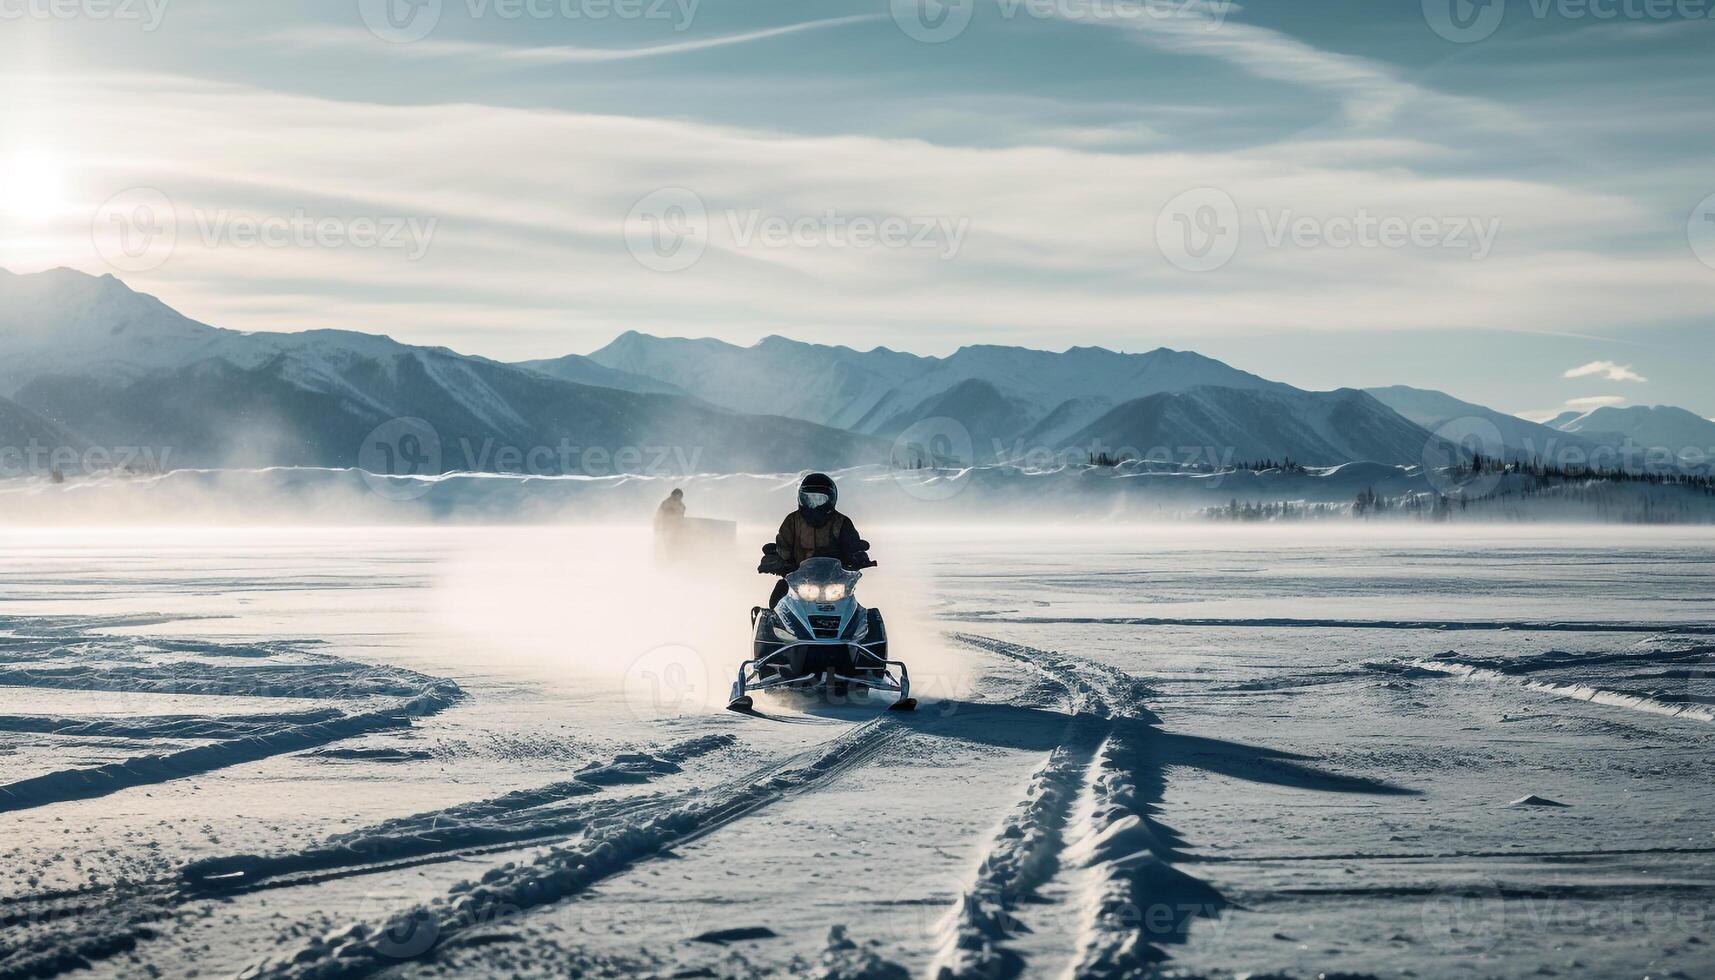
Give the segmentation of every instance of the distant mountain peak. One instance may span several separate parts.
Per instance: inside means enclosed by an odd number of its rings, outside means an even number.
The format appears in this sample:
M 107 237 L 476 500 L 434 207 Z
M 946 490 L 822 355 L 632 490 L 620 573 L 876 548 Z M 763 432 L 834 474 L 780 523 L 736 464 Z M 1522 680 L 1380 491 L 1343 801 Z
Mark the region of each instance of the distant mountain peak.
M 1613 446 L 1627 447 L 1663 448 L 1675 454 L 1693 448 L 1706 455 L 1715 449 L 1715 423 L 1685 409 L 1664 405 L 1638 406 L 1602 406 L 1583 413 L 1566 412 L 1549 422 L 1554 428 Z
M 1419 463 L 1432 436 L 1363 391 L 1347 388 L 1322 393 L 1290 388 L 1241 388 L 1201 385 L 1175 391 L 1160 392 L 1118 404 L 1071 437 L 1071 446 L 1098 446 L 1152 456 L 1164 450 L 1177 461 L 1218 465 L 1225 462 L 1288 458 L 1301 463 L 1329 465 L 1358 460 L 1396 464 Z

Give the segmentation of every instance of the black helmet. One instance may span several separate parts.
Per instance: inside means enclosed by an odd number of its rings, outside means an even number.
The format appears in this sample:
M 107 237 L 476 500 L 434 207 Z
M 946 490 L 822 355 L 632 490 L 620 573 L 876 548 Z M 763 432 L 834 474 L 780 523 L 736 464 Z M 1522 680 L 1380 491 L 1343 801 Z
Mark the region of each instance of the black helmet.
M 831 478 L 821 473 L 812 473 L 801 479 L 798 495 L 799 508 L 815 526 L 819 526 L 827 521 L 834 510 L 837 500 L 837 488 Z
M 679 488 L 674 488 L 671 492 L 670 496 L 676 498 L 683 497 L 683 490 Z

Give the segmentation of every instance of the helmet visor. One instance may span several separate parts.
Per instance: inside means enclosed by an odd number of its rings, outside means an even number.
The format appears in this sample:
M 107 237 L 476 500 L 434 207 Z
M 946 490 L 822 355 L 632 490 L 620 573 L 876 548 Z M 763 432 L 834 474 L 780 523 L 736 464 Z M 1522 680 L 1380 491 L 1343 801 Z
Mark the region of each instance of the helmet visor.
M 829 494 L 817 491 L 800 491 L 799 496 L 800 505 L 808 509 L 816 509 L 831 503 L 833 498 Z

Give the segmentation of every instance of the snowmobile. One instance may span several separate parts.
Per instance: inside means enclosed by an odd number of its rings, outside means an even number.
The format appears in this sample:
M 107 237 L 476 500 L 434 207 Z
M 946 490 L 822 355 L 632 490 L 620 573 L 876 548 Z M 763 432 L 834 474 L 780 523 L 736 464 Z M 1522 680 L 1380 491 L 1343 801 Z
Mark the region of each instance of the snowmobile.
M 855 598 L 855 587 L 862 573 L 834 558 L 812 558 L 786 576 L 787 592 L 773 608 L 752 608 L 753 657 L 740 665 L 727 708 L 743 712 L 753 709 L 753 691 L 790 691 L 821 696 L 831 701 L 866 700 L 871 691 L 897 692 L 899 697 L 888 710 L 911 711 L 917 706 L 911 695 L 907 665 L 888 658 L 887 630 L 879 610 L 862 607 Z

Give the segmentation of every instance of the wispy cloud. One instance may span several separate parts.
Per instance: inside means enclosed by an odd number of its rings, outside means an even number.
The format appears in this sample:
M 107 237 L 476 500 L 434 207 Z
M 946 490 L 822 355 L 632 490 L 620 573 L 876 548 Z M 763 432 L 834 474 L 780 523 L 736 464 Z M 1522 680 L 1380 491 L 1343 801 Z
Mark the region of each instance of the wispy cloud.
M 1600 376 L 1612 381 L 1648 382 L 1646 378 L 1635 372 L 1631 365 L 1621 365 L 1611 361 L 1599 360 L 1566 370 L 1562 377 L 1569 379 Z
M 685 120 L 469 104 L 399 106 L 319 98 L 161 75 L 64 75 L 5 78 L 3 90 L 45 122 L 14 131 L 20 143 L 43 142 L 77 164 L 70 183 L 85 212 L 27 241 L 0 238 L 0 263 L 22 272 L 58 264 L 102 271 L 89 231 L 89 210 L 129 187 L 156 187 L 179 204 L 183 228 L 171 262 L 131 281 L 182 308 L 240 330 L 342 325 L 504 357 L 539 356 L 593 348 L 629 326 L 749 339 L 775 332 L 942 350 L 973 339 L 1033 343 L 1076 322 L 1080 342 L 1125 346 L 1145 323 L 1186 336 L 1458 328 L 1559 331 L 1606 330 L 1707 309 L 1707 269 L 1645 252 L 1615 255 L 1596 244 L 1609 230 L 1649 219 L 1637 204 L 1601 189 L 1413 170 L 1410 145 L 1390 146 L 1391 165 L 1372 170 L 1289 140 L 1237 153 L 1026 146 L 981 148 L 869 135 L 800 135 Z M 208 216 L 347 215 L 437 219 L 432 249 L 415 264 L 388 250 L 252 249 L 203 244 L 192 212 Z M 1269 223 L 1297 216 L 1352 217 L 1357 201 L 1372 217 L 1504 216 L 1500 246 L 1482 262 L 1450 249 L 1301 247 L 1267 241 Z M 795 220 L 832 213 L 839 218 L 895 216 L 970 223 L 955 260 L 912 248 L 748 247 L 734 236 L 732 213 Z M 1240 207 L 1238 254 L 1218 272 L 1191 274 L 1164 259 L 1155 219 L 1181 189 L 1224 187 Z M 692 189 L 707 207 L 707 251 L 693 269 L 667 275 L 643 267 L 626 248 L 625 218 L 644 196 L 669 186 Z M 267 144 L 230 139 L 261 117 L 272 121 Z M 297 298 L 289 308 L 258 309 L 248 297 L 277 293 Z
M 1558 407 L 1550 409 L 1541 409 L 1514 413 L 1519 417 L 1533 422 L 1544 423 L 1563 415 L 1570 413 L 1582 415 L 1598 408 L 1618 406 L 1628 401 L 1624 396 L 1589 396 L 1569 399 Z
M 494 43 L 427 39 L 409 44 L 378 45 L 373 36 L 359 29 L 308 28 L 279 32 L 266 36 L 270 42 L 284 42 L 310 46 L 363 49 L 366 53 L 380 51 L 402 57 L 433 58 L 461 58 L 524 64 L 559 64 L 600 63 L 671 55 L 743 44 L 810 31 L 882 19 L 885 15 L 865 14 L 813 20 L 753 31 L 632 48 L 597 48 L 570 46 L 516 46 Z
M 1445 109 L 1468 121 L 1505 125 L 1518 123 L 1511 112 L 1485 100 L 1442 94 L 1406 79 L 1397 70 L 1373 60 L 1319 48 L 1279 31 L 1230 19 L 1227 6 L 1219 3 L 1187 3 L 1165 10 L 1153 5 L 1121 6 L 1090 0 L 1065 0 L 1056 7 L 1067 20 L 1130 30 L 1137 40 L 1174 53 L 1191 53 L 1220 58 L 1259 78 L 1317 89 L 1338 98 L 1349 121 L 1363 125 L 1385 122 L 1410 105 Z

